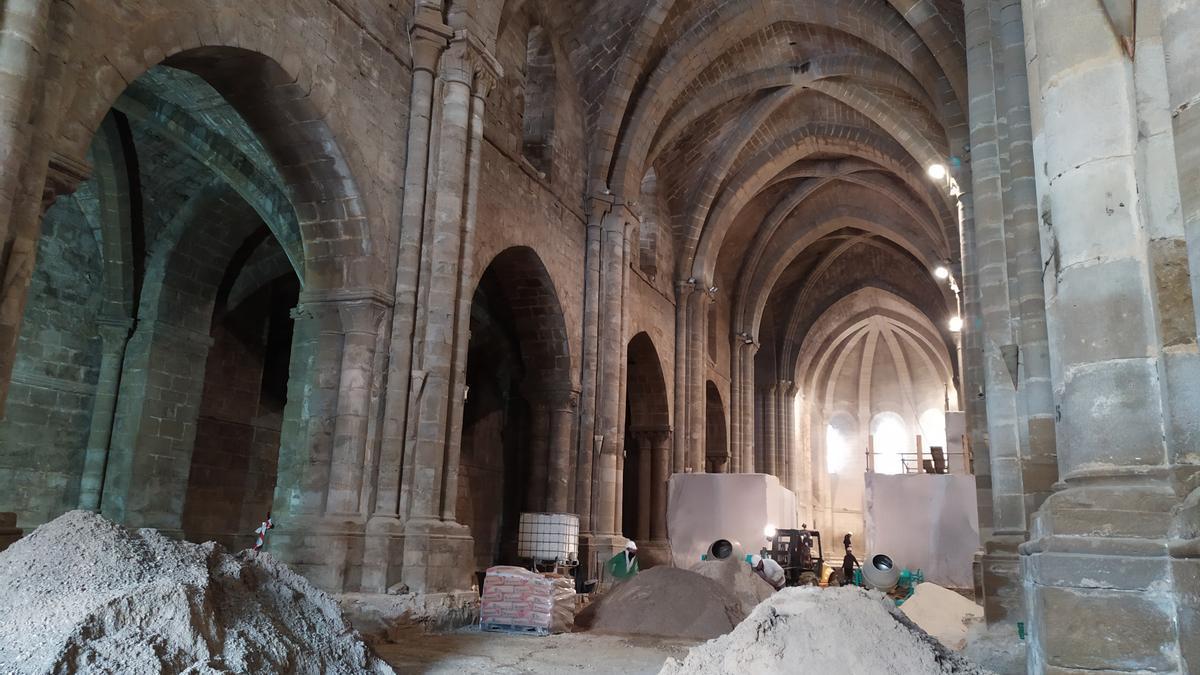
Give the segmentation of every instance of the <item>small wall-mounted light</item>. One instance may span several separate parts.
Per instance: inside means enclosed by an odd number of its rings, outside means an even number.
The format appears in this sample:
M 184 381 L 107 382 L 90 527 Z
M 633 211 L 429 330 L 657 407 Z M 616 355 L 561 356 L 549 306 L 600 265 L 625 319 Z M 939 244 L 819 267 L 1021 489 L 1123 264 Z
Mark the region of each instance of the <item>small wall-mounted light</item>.
M 769 540 L 774 538 L 777 531 L 775 526 L 771 524 L 767 524 L 764 528 L 763 533 L 765 538 Z
M 961 317 L 955 316 L 951 317 L 948 323 L 949 330 L 956 333 L 961 331 L 963 326 L 963 321 Z
M 708 294 L 712 295 L 717 293 L 718 289 L 716 286 L 713 286 L 708 289 Z
M 946 179 L 947 171 L 945 165 L 939 163 L 930 165 L 927 169 L 927 172 L 930 178 L 940 181 Z

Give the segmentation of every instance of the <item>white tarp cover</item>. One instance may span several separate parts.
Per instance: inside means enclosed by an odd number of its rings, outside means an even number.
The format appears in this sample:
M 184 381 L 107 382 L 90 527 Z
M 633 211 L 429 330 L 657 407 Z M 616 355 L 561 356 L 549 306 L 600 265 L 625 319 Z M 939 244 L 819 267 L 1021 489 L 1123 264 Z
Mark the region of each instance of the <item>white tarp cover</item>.
M 877 553 L 886 553 L 901 567 L 922 570 L 926 580 L 946 587 L 969 588 L 973 586 L 972 562 L 975 553 L 980 547 L 975 479 L 973 475 L 934 475 L 930 474 L 888 475 L 866 473 L 866 552 L 858 556 L 862 561 Z
M 797 527 L 795 494 L 780 485 L 776 477 L 763 474 L 675 474 L 670 477 L 667 510 L 668 535 L 674 565 L 687 569 L 698 562 L 715 539 L 727 539 L 739 544 L 745 553 L 757 553 L 765 543 L 763 532 L 767 523 L 779 528 L 793 528 Z

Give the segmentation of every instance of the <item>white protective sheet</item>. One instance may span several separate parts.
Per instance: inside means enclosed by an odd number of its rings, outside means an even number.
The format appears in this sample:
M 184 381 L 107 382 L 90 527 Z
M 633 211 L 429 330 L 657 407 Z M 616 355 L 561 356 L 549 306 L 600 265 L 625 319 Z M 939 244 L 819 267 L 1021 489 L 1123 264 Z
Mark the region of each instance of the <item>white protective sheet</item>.
M 901 567 L 922 571 L 926 580 L 950 588 L 969 588 L 973 586 L 972 562 L 975 553 L 980 547 L 975 479 L 973 475 L 932 475 L 928 474 L 888 475 L 867 473 L 865 497 L 867 550 L 858 556 L 861 561 L 877 553 L 886 553 Z
M 757 553 L 765 545 L 764 528 L 768 523 L 778 528 L 793 528 L 797 527 L 795 494 L 780 485 L 776 477 L 763 474 L 675 474 L 670 477 L 667 509 L 669 541 L 674 565 L 687 569 L 697 562 L 716 539 L 727 539 L 740 545 L 744 553 Z

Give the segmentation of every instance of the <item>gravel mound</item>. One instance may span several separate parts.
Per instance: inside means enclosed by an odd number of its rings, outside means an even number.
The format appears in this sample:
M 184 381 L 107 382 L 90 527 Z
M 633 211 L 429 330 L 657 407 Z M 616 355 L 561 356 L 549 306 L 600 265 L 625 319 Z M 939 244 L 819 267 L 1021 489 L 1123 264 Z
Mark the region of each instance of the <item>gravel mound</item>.
M 603 633 L 699 639 L 710 639 L 727 633 L 744 618 L 739 601 L 732 591 L 719 582 L 697 573 L 676 568 L 660 566 L 641 572 L 631 579 L 621 583 L 576 616 L 576 627 Z
M 776 590 L 755 572 L 744 560 L 732 558 L 722 560 L 706 560 L 693 565 L 691 570 L 716 581 L 731 591 L 740 604 L 740 613 L 741 619 L 749 615 L 759 603 L 771 596 Z
M 937 675 L 954 673 L 975 674 L 986 673 L 945 648 L 896 610 L 893 603 L 880 594 L 854 587 L 828 588 L 799 587 L 784 589 L 765 601 L 729 634 L 693 648 L 683 662 L 669 658 L 659 675 L 745 673 L 774 674 L 802 672 L 825 673 L 859 673 L 875 675 Z
M 231 555 L 215 543 L 193 544 L 170 539 L 151 529 L 129 531 L 89 511 L 72 511 L 42 526 L 0 554 L 0 673 L 127 673 L 132 675 L 170 673 L 393 673 L 391 668 L 372 654 L 341 613 L 333 599 L 266 553 L 246 551 Z

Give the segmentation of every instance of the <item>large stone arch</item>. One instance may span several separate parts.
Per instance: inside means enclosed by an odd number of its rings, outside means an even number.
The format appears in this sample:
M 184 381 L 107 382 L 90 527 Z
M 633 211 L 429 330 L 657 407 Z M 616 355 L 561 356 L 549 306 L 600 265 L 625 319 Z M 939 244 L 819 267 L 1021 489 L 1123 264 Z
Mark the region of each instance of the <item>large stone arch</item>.
M 575 423 L 578 401 L 565 322 L 557 291 L 541 258 L 531 247 L 515 246 L 502 250 L 486 265 L 474 294 L 466 368 L 467 395 L 463 412 L 461 456 L 458 471 L 457 511 L 474 536 L 476 567 L 483 568 L 497 562 L 516 562 L 517 517 L 521 511 L 568 511 L 573 480 Z
M 622 472 L 621 527 L 625 536 L 638 542 L 640 557 L 649 564 L 662 564 L 670 561 L 666 538 L 666 510 L 667 484 L 671 471 L 671 451 L 672 431 L 667 383 L 658 350 L 648 332 L 639 332 L 630 339 L 627 346 L 625 456 L 619 466 Z

